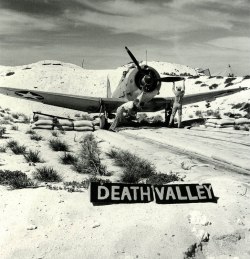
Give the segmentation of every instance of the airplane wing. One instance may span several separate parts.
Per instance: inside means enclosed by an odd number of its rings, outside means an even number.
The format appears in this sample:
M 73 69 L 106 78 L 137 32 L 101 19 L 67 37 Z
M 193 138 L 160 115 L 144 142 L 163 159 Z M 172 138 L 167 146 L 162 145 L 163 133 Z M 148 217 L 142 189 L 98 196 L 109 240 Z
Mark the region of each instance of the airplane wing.
M 35 90 L 21 89 L 16 88 L 0 87 L 0 93 L 8 96 L 20 98 L 32 101 L 40 102 L 46 104 L 77 110 L 93 113 L 97 113 L 100 112 L 101 104 L 105 105 L 106 112 L 112 113 L 116 112 L 116 108 L 128 101 L 126 99 L 116 98 L 108 98 L 92 97 L 72 95 L 39 91 Z M 189 95 L 185 95 L 183 99 L 183 105 L 189 104 L 202 101 L 210 101 L 222 96 L 229 95 L 247 89 L 245 88 L 236 88 L 234 89 L 230 89 L 214 91 Z M 143 112 L 153 112 L 165 109 L 166 105 L 173 101 L 173 97 L 162 98 L 160 97 L 155 97 L 144 105 L 142 109 Z
M 15 97 L 32 101 L 40 102 L 45 104 L 57 106 L 72 109 L 83 111 L 85 112 L 96 113 L 100 112 L 101 104 L 105 105 L 106 112 L 115 112 L 117 108 L 121 105 L 126 102 L 126 100 L 115 98 L 104 98 L 92 97 L 72 95 L 57 93 L 46 92 L 34 90 L 23 89 L 3 87 L 0 87 L 0 93 L 8 96 Z
M 246 87 L 242 88 L 227 89 L 214 91 L 202 93 L 192 94 L 188 95 L 184 95 L 183 100 L 183 105 L 185 105 L 202 101 L 212 101 L 220 97 L 233 94 L 247 89 Z M 144 112 L 153 112 L 165 109 L 166 105 L 172 102 L 173 102 L 174 97 L 160 98 L 162 97 L 155 97 L 150 101 L 144 104 L 146 105 L 142 108 L 143 113 Z

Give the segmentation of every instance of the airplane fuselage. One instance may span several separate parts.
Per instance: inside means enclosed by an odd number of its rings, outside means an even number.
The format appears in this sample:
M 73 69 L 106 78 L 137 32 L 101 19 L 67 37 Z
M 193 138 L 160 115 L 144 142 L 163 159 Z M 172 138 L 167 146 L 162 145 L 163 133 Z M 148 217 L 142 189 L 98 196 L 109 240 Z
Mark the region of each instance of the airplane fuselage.
M 129 101 L 132 101 L 138 98 L 140 102 L 140 104 L 145 103 L 151 100 L 155 96 L 159 93 L 161 85 L 161 81 L 158 81 L 160 77 L 159 73 L 153 68 L 146 65 L 142 65 L 140 70 L 136 67 L 130 68 L 126 71 L 123 72 L 123 75 L 117 87 L 112 96 L 114 98 L 120 98 L 125 99 Z

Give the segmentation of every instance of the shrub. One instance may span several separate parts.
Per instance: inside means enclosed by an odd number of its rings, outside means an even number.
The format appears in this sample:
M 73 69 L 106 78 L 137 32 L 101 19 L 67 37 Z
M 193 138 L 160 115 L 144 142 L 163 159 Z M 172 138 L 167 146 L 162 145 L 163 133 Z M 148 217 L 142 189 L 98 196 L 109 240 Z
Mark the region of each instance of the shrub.
M 66 131 L 62 129 L 61 131 L 60 129 L 60 133 L 63 135 L 67 134 L 66 133 Z
M 247 75 L 243 77 L 243 80 L 248 79 L 250 79 L 250 75 Z
M 225 81 L 224 83 L 227 84 L 231 83 L 231 82 L 237 78 L 233 77 L 228 77 Z
M 17 125 L 13 125 L 11 128 L 11 130 L 13 130 L 17 131 L 18 130 L 18 126 Z
M 209 86 L 206 84 L 204 83 L 199 86 L 204 87 Z
M 5 115 L 4 118 L 4 120 L 11 122 L 13 122 L 14 121 L 12 117 L 13 116 L 7 115 Z
M 65 152 L 69 151 L 69 147 L 68 144 L 64 142 L 59 139 L 55 138 L 56 139 L 51 139 L 49 142 L 49 144 L 50 148 L 54 151 L 65 151 Z
M 31 134 L 30 137 L 31 140 L 39 141 L 43 139 L 44 138 L 36 133 L 33 134 Z
M 180 73 L 180 76 L 191 76 L 191 74 L 186 72 L 182 73 Z
M 19 114 L 17 113 L 12 113 L 12 117 L 15 119 L 18 119 L 19 118 Z
M 134 183 L 138 182 L 142 178 L 147 178 L 155 174 L 156 174 L 156 170 L 155 166 L 150 163 L 150 162 L 135 155 L 127 151 L 112 149 L 106 154 L 110 157 L 115 160 L 115 164 L 117 165 L 125 168 L 121 177 L 121 181 L 129 183 Z
M 245 125 L 243 128 L 243 130 L 248 131 L 249 131 L 249 127 Z
M 191 76 L 192 79 L 196 79 L 200 77 L 200 75 L 195 75 L 197 76 Z
M 82 143 L 81 144 L 81 148 L 80 152 L 77 157 L 77 161 L 74 164 L 75 169 L 80 173 L 85 173 L 95 175 L 99 174 L 100 175 L 106 175 L 106 168 L 101 162 L 100 155 L 100 151 L 97 145 L 97 143 L 92 134 L 87 134 L 89 135 L 86 135 Z
M 10 120 L 3 118 L 4 119 L 0 120 L 0 124 L 3 125 L 7 125 L 12 124 Z
M 0 184 L 5 185 L 9 185 L 13 188 L 16 189 L 25 188 L 30 186 L 34 186 L 34 185 L 33 181 L 28 178 L 26 174 L 20 171 L 14 171 L 4 170 L 0 170 Z
M 59 133 L 58 135 L 58 131 L 53 131 L 51 132 L 52 136 L 57 137 L 58 137 Z
M 7 146 L 0 146 L 0 153 L 5 153 L 7 148 L 5 147 Z
M 30 135 L 35 134 L 37 133 L 34 131 L 34 130 L 30 129 L 26 131 L 26 134 L 32 134 Z
M 35 151 L 29 150 L 25 155 L 24 153 L 24 158 L 25 158 L 27 162 L 38 163 L 39 163 L 43 162 L 41 158 L 39 153 L 41 152 L 37 150 Z
M 246 103 L 242 102 L 244 103 L 238 103 L 233 105 L 232 108 L 233 109 L 241 109 L 244 105 Z
M 201 84 L 203 82 L 201 81 L 196 81 L 195 84 Z
M 213 85 L 209 86 L 209 89 L 216 89 L 218 86 L 218 84 L 211 84 Z
M 95 177 L 97 176 L 92 176 L 87 179 L 83 181 L 79 182 L 74 181 L 70 182 L 64 182 L 64 189 L 70 192 L 75 192 L 79 191 L 79 189 L 83 188 L 87 190 L 91 182 L 97 182 L 102 184 L 105 183 L 111 183 L 111 181 L 107 179 L 102 179 Z
M 211 110 L 207 110 L 207 116 L 213 116 L 219 119 L 221 118 L 220 113 L 217 109 L 216 111 Z
M 216 79 L 223 79 L 223 77 L 221 76 L 216 76 Z
M 6 127 L 1 127 L 0 125 L 0 138 L 4 137 L 3 136 L 6 132 Z
M 165 174 L 161 173 L 153 175 L 148 178 L 146 182 L 147 184 L 158 185 L 166 184 L 171 182 L 178 181 L 183 181 L 183 177 L 182 179 L 178 174 L 179 173 L 173 173 L 172 170 L 169 174 Z
M 195 113 L 196 116 L 199 117 L 203 117 L 202 112 L 199 110 L 198 109 Z
M 76 113 L 74 116 L 77 118 L 80 118 L 81 116 L 81 114 L 80 113 Z
M 60 182 L 62 179 L 60 175 L 51 167 L 49 167 L 43 166 L 45 167 L 37 168 L 35 173 L 34 174 L 34 178 L 40 181 L 51 182 Z
M 65 152 L 63 156 L 60 157 L 61 162 L 64 164 L 69 164 L 67 165 L 71 164 L 75 164 L 77 162 L 77 158 L 73 155 L 69 153 L 67 153 Z
M 10 148 L 14 146 L 18 145 L 17 141 L 13 140 L 11 140 L 7 142 L 7 147 Z
M 5 76 L 10 76 L 15 74 L 15 72 L 9 72 L 5 74 L 7 75 Z
M 24 154 L 26 150 L 26 146 L 22 145 L 21 145 L 17 142 L 13 140 L 14 141 L 10 141 L 7 143 L 7 147 L 11 149 L 13 153 L 17 155 L 22 154 Z
M 234 130 L 240 130 L 240 126 L 238 125 L 234 125 Z
M 139 182 L 141 178 L 136 169 L 137 168 L 125 168 L 125 170 L 124 170 L 120 180 L 123 182 L 128 183 L 137 183 Z
M 22 113 L 18 115 L 21 116 L 22 116 L 22 123 L 30 123 L 30 117 L 29 117 L 26 115 Z

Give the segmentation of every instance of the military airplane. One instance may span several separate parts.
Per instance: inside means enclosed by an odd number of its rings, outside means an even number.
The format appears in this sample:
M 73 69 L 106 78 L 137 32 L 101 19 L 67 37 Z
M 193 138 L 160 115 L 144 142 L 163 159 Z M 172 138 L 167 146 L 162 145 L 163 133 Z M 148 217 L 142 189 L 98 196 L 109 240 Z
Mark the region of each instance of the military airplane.
M 107 85 L 107 97 L 91 97 L 58 93 L 24 89 L 5 87 L 0 87 L 0 93 L 10 96 L 40 102 L 46 104 L 82 111 L 92 113 L 100 113 L 100 128 L 105 128 L 107 125 L 108 118 L 111 118 L 113 113 L 115 113 L 118 107 L 127 102 L 139 99 L 141 108 L 141 112 L 153 112 L 161 110 L 170 111 L 173 100 L 173 97 L 168 97 L 164 98 L 160 97 L 155 97 L 158 95 L 163 82 L 174 82 L 184 80 L 185 78 L 181 76 L 172 76 L 160 77 L 159 73 L 154 68 L 147 65 L 140 65 L 136 58 L 126 46 L 125 48 L 133 63 L 133 67 L 126 71 L 123 75 L 117 87 L 110 97 L 110 90 Z M 210 101 L 222 96 L 229 95 L 245 89 L 243 88 L 238 88 L 234 89 L 228 89 L 195 94 L 185 95 L 183 99 L 183 105 L 203 101 Z

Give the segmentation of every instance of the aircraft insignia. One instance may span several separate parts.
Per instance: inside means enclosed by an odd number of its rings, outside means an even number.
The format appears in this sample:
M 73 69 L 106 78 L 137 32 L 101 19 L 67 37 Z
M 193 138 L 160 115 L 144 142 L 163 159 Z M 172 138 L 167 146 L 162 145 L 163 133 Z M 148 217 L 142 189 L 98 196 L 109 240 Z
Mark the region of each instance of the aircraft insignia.
M 28 99 L 41 100 L 45 99 L 43 97 L 35 93 L 28 91 L 16 91 L 15 94 L 22 97 Z

